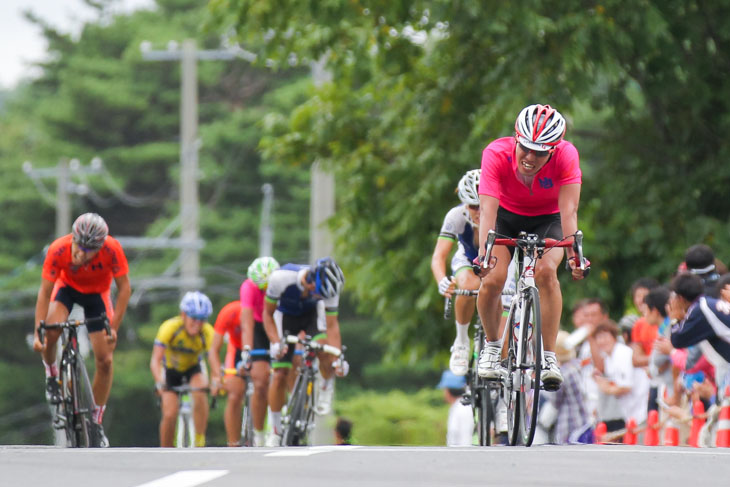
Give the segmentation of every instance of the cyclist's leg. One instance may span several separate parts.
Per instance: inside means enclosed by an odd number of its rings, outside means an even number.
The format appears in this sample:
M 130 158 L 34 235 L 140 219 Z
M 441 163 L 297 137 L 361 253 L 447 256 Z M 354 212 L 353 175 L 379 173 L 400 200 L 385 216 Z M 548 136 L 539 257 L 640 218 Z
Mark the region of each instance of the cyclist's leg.
M 176 424 L 179 406 L 179 401 L 178 394 L 169 390 L 160 390 L 161 408 L 161 418 L 159 431 L 161 447 L 173 447 Z M 182 385 L 182 374 L 173 370 L 165 369 L 165 381 L 167 387 L 175 387 Z
M 494 342 L 500 340 L 499 331 L 500 317 L 502 313 L 501 295 L 507 276 L 507 271 L 509 263 L 511 259 L 511 255 L 507 248 L 500 246 L 495 246 L 492 251 L 492 255 L 496 257 L 497 261 L 495 266 L 486 276 L 481 279 L 481 283 L 477 300 L 477 307 L 488 342 Z
M 292 368 L 292 358 L 294 354 L 295 346 L 290 344 L 286 353 L 281 359 L 272 361 L 272 367 L 274 371 L 269 388 L 268 395 L 268 401 L 271 414 L 271 435 L 267 441 L 268 446 L 277 446 L 277 440 L 280 440 L 282 432 L 282 423 L 281 419 L 282 409 L 286 401 L 286 396 L 288 381 L 288 376 Z M 298 317 L 286 314 L 281 314 L 278 310 L 274 315 L 278 330 L 280 336 L 285 336 L 283 330 L 287 330 L 286 334 L 297 334 L 300 329 Z
M 254 356 L 252 359 L 252 367 L 250 373 L 254 386 L 254 391 L 250 407 L 251 407 L 254 433 L 259 439 L 263 438 L 263 430 L 265 422 L 268 403 L 268 396 L 270 377 L 270 357 L 266 356 Z M 270 345 L 262 323 L 256 322 L 254 326 L 254 333 L 253 340 L 254 350 L 268 350 Z M 263 446 L 263 441 L 255 441 L 256 446 Z
M 45 323 L 56 323 L 66 321 L 73 307 L 74 301 L 70 294 L 66 291 L 71 289 L 61 284 L 58 280 L 53 289 L 47 315 L 45 318 Z M 45 350 L 41 353 L 43 361 L 46 365 L 46 370 L 48 374 L 51 365 L 55 373 L 52 375 L 57 376 L 57 371 L 55 370 L 56 350 L 56 344 L 61 332 L 60 330 L 45 330 Z
M 224 378 L 224 382 L 223 386 L 226 391 L 228 396 L 226 406 L 224 413 L 224 424 L 226 432 L 228 446 L 238 446 L 240 443 L 242 424 L 242 416 L 243 398 L 245 390 L 245 382 L 241 377 L 229 375 Z M 235 349 L 233 358 L 227 365 L 235 366 L 241 359 L 241 350 Z M 228 348 L 235 348 L 230 343 Z
M 100 424 L 102 415 L 110 393 L 113 377 L 113 352 L 116 344 L 107 342 L 107 336 L 102 323 L 86 325 L 94 355 L 95 363 L 95 371 L 92 388 L 97 409 L 95 421 Z M 101 294 L 86 294 L 78 293 L 77 300 L 84 309 L 85 319 L 100 317 L 104 312 L 111 321 L 113 313 L 109 292 Z
M 200 447 L 205 446 L 205 436 L 207 425 L 209 412 L 208 399 L 208 394 L 204 391 L 194 391 L 191 393 L 193 404 L 193 419 L 195 430 L 195 446 Z M 186 373 L 189 374 L 189 383 L 192 388 L 203 388 L 208 387 L 208 379 L 205 373 L 201 369 L 199 364 Z
M 451 352 L 449 367 L 453 374 L 461 376 L 466 374 L 468 369 L 470 345 L 469 326 L 474 314 L 476 298 L 471 296 L 456 296 L 454 303 L 454 311 L 456 331 L 456 337 L 450 350 Z M 473 290 L 479 289 L 480 281 L 472 270 L 469 260 L 460 244 L 459 249 L 452 260 L 452 271 L 458 288 Z

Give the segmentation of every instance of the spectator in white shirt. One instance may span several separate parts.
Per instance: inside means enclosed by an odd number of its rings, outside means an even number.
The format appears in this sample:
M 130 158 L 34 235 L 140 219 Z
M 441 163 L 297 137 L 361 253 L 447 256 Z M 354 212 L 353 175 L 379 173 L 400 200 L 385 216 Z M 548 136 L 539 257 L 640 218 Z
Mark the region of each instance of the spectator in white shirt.
M 437 388 L 443 389 L 446 402 L 450 405 L 447 426 L 447 433 L 446 442 L 447 446 L 471 446 L 473 441 L 474 427 L 474 418 L 471 406 L 462 403 L 461 398 L 465 391 L 466 381 L 465 376 L 458 376 L 446 369 L 443 373 Z

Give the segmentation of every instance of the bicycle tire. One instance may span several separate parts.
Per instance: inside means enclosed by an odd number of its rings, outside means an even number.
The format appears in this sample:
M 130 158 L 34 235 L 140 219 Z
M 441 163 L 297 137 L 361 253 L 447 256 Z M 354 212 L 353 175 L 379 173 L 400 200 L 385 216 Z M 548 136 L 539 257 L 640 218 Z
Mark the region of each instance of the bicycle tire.
M 299 375 L 296 380 L 295 385 L 287 405 L 287 415 L 282 436 L 282 446 L 299 446 L 302 441 L 300 427 L 303 420 L 304 404 L 307 397 L 307 388 L 310 382 L 308 379 L 301 375 Z
M 184 398 L 184 394 L 181 394 L 176 427 L 175 442 L 175 446 L 179 448 L 192 448 L 195 446 L 194 439 L 195 433 L 192 415 L 192 404 L 190 404 L 190 411 L 183 405 L 188 401 L 192 401 L 191 397 Z
M 75 382 L 76 386 L 77 408 L 75 412 L 77 418 L 79 441 L 79 445 L 83 447 L 96 447 L 100 446 L 100 438 L 98 438 L 92 425 L 92 419 L 95 408 L 95 404 L 92 387 L 88 375 L 83 359 L 80 354 L 76 354 L 74 362 L 75 375 L 77 379 Z
M 57 414 L 63 418 L 64 425 L 63 428 L 66 440 L 66 446 L 72 448 L 78 447 L 78 441 L 75 429 L 75 423 L 73 411 L 74 407 L 73 374 L 72 366 L 65 353 L 61 361 L 60 375 L 61 401 L 57 409 Z
M 477 422 L 478 440 L 480 446 L 491 446 L 491 432 L 495 417 L 494 410 L 490 395 L 490 388 L 488 384 L 484 384 L 478 389 L 477 402 Z
M 250 377 L 246 382 L 246 389 L 244 394 L 244 398 L 242 414 L 242 427 L 241 446 L 250 447 L 254 446 L 253 443 L 254 431 L 252 414 L 251 403 L 253 392 L 253 390 Z
M 507 411 L 508 443 L 511 446 L 515 446 L 518 442 L 520 418 L 519 398 L 515 382 L 516 370 L 516 347 L 514 334 L 515 322 L 520 318 L 516 316 L 517 307 L 513 303 L 506 325 L 506 329 L 508 344 L 508 350 L 506 362 L 506 366 L 507 376 L 502 390 L 503 398 Z
M 522 360 L 523 368 L 519 371 L 520 379 L 519 398 L 521 443 L 528 447 L 531 446 L 535 435 L 539 405 L 540 379 L 542 360 L 542 346 L 541 321 L 539 295 L 536 288 L 531 287 L 526 290 L 526 294 L 523 306 L 525 311 L 525 321 L 533 326 L 522 331 Z

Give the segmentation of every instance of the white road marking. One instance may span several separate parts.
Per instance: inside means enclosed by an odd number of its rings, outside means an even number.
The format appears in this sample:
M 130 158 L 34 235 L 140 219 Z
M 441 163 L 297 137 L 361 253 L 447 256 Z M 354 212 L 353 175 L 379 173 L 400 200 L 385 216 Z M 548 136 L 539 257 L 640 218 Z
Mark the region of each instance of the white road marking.
M 228 474 L 229 470 L 188 470 L 177 472 L 150 482 L 142 484 L 136 487 L 193 487 L 223 476 Z
M 324 446 L 317 446 L 305 448 L 286 448 L 264 455 L 268 457 L 291 457 L 308 456 L 323 453 L 345 450 L 350 450 L 359 448 L 358 446 L 348 445 L 328 445 Z

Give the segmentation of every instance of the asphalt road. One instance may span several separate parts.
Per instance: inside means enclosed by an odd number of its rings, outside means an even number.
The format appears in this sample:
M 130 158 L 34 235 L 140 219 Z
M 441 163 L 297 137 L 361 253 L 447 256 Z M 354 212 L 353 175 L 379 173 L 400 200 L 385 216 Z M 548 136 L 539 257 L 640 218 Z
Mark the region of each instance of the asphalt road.
M 436 448 L 422 447 L 344 447 L 328 446 L 297 448 L 209 448 L 190 450 L 147 448 L 122 448 L 75 450 L 50 447 L 0 447 L 0 486 L 151 487 L 240 487 L 249 485 L 266 487 L 351 486 L 388 486 L 411 487 L 450 486 L 628 486 L 695 487 L 726 486 L 730 484 L 730 449 L 703 449 L 607 445 L 568 446 Z

